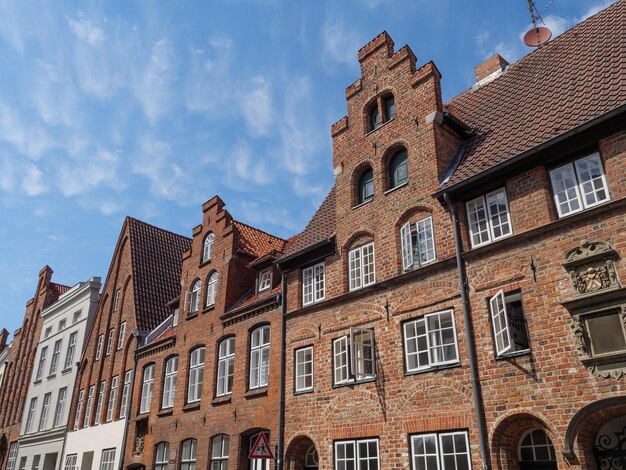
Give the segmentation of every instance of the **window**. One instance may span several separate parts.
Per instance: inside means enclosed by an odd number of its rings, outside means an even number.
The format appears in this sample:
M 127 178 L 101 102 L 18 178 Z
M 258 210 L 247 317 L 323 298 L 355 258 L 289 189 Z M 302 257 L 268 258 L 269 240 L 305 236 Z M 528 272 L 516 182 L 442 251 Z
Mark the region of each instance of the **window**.
M 34 470 L 39 470 L 40 466 L 41 455 L 36 455 L 33 457 L 33 461 L 31 469 Z
M 24 456 L 20 458 L 19 470 L 25 470 L 26 468 L 27 458 L 28 457 Z
M 350 291 L 358 289 L 373 284 L 375 281 L 375 270 L 374 247 L 374 243 L 372 242 L 354 249 L 349 252 L 349 287 Z
M 204 370 L 205 350 L 203 346 L 192 351 L 190 357 L 189 375 L 188 394 L 187 399 L 188 403 L 196 402 L 200 400 L 202 395 Z
M 378 470 L 380 466 L 378 447 L 378 439 L 363 439 L 359 440 L 335 441 L 335 470 Z
M 195 470 L 196 466 L 196 457 L 197 443 L 196 439 L 188 439 L 182 442 L 181 457 L 180 466 L 180 470 Z
M 169 461 L 169 444 L 166 442 L 161 442 L 156 446 L 155 453 L 155 459 L 154 470 L 167 470 Z
M 71 368 L 74 358 L 76 348 L 77 336 L 77 332 L 73 332 L 70 336 L 66 353 L 64 365 L 64 369 L 68 369 Z
M 57 340 L 54 345 L 53 352 L 51 359 L 51 363 L 49 373 L 49 375 L 52 375 L 56 373 L 57 368 L 59 360 L 61 347 L 62 345 L 62 340 Z
M 106 355 L 108 356 L 111 352 L 112 348 L 114 333 L 114 329 L 110 329 L 108 335 L 106 351 Z
M 80 424 L 81 413 L 82 409 L 82 405 L 84 397 L 84 389 L 82 389 L 79 393 L 78 398 L 73 429 L 73 430 L 77 430 Z
M 168 359 L 166 363 L 163 387 L 162 404 L 162 408 L 171 408 L 174 404 L 177 380 L 178 362 L 178 357 L 175 356 Z
M 27 418 L 25 426 L 25 434 L 29 433 L 33 430 L 32 427 L 34 420 L 36 410 L 37 402 L 37 397 L 33 397 L 30 401 L 30 405 L 28 411 Z
M 52 331 L 52 327 L 47 327 L 45 330 L 44 339 L 47 339 L 50 335 Z
M 46 346 L 41 349 L 41 351 L 39 361 L 36 374 L 35 381 L 41 380 L 43 375 L 43 373 L 45 366 L 47 351 L 48 347 Z
M 58 331 L 62 331 L 65 328 L 66 324 L 66 319 L 61 319 L 58 326 Z
M 106 449 L 102 451 L 100 470 L 114 470 L 115 466 L 115 457 L 116 449 L 115 448 L 111 449 Z
M 270 267 L 260 273 L 259 276 L 259 284 L 258 291 L 260 292 L 269 289 L 271 286 L 271 276 L 272 272 Z
M 458 351 L 453 312 L 450 310 L 426 315 L 415 320 L 409 321 L 404 324 L 405 358 L 407 372 L 412 372 L 450 364 L 458 363 Z
M 370 110 L 369 115 L 369 130 L 371 131 L 377 129 L 380 125 L 381 124 L 380 119 L 380 113 L 379 115 L 378 107 L 376 105 Z
M 620 313 L 620 309 L 615 309 L 589 315 L 581 316 L 586 331 L 587 343 L 586 348 L 592 358 L 607 356 L 626 351 L 626 335 Z
M 111 385 L 109 394 L 109 398 L 107 407 L 106 422 L 109 422 L 113 420 L 113 416 L 116 398 L 117 389 L 118 385 L 118 376 L 114 376 L 111 381 Z
M 99 335 L 98 338 L 97 346 L 96 351 L 96 355 L 95 359 L 96 361 L 100 359 L 102 351 L 103 345 L 103 335 Z
M 44 394 L 43 404 L 40 417 L 38 430 L 40 431 L 45 429 L 47 418 L 49 411 L 51 399 L 51 392 Z
M 95 391 L 95 387 L 93 384 L 89 389 L 88 397 L 86 405 L 84 423 L 84 427 L 88 427 L 91 423 L 91 416 L 93 403 L 93 399 Z
M 305 470 L 311 469 L 312 470 L 314 469 L 317 470 L 319 465 L 319 457 L 316 449 L 314 445 L 311 445 L 308 450 L 305 457 L 305 467 L 304 465 Z
M 204 262 L 208 261 L 212 258 L 213 250 L 214 239 L 214 235 L 213 233 L 209 233 L 205 238 L 204 240 L 203 249 L 202 261 Z
M 303 305 L 306 305 L 323 300 L 325 297 L 325 266 L 324 261 L 313 266 L 303 269 L 302 273 L 303 281 Z
M 214 436 L 212 443 L 211 461 L 210 466 L 210 470 L 228 470 L 229 444 L 229 436 L 224 435 Z
M 610 199 L 608 188 L 601 159 L 598 153 L 593 154 L 561 166 L 550 171 L 550 176 L 554 193 L 554 197 L 558 213 L 560 217 L 566 216 L 597 205 Z
M 269 459 L 249 459 L 249 470 L 269 470 L 270 468 L 269 463 Z M 248 455 L 252 450 L 252 449 L 255 444 L 261 433 L 257 433 L 249 437 Z M 262 432 L 265 436 L 269 443 L 269 432 Z
M 75 311 L 73 315 L 72 324 L 74 324 L 78 322 L 80 320 L 81 316 L 81 311 Z
M 232 391 L 234 372 L 235 340 L 236 339 L 232 337 L 222 340 L 219 345 L 218 358 L 217 387 L 217 396 L 222 396 L 230 394 Z
M 154 375 L 155 365 L 150 365 L 145 367 L 143 373 L 143 378 L 141 396 L 140 408 L 139 413 L 145 413 L 149 412 L 151 403 L 153 386 L 154 382 Z
M 124 323 L 121 323 L 119 332 L 118 336 L 117 349 L 118 350 L 122 349 L 124 341 L 126 325 L 126 322 L 122 322 Z
M 58 427 L 64 424 L 63 416 L 64 412 L 66 399 L 67 395 L 67 388 L 65 387 L 60 389 L 58 394 L 56 407 L 55 410 L 55 414 L 53 423 L 53 427 Z
M 402 149 L 395 153 L 395 154 L 391 159 L 389 163 L 389 188 L 392 189 L 406 183 L 408 180 L 408 159 L 406 150 Z
M 215 304 L 217 292 L 218 278 L 218 272 L 213 272 L 210 276 L 208 282 L 207 288 L 206 307 L 211 306 Z
M 401 239 L 402 266 L 405 271 L 417 268 L 436 260 L 432 217 L 427 217 L 413 223 L 408 223 L 402 226 L 400 231 Z
M 124 383 L 122 392 L 122 396 L 120 404 L 120 409 L 119 418 L 125 418 L 127 413 L 129 396 L 130 392 L 130 388 L 132 375 L 132 371 L 125 371 L 124 379 Z
M 269 369 L 270 337 L 270 325 L 265 325 L 255 329 L 251 335 L 250 371 L 250 377 L 249 388 L 251 389 L 268 386 Z
M 334 377 L 334 384 L 336 385 L 356 381 L 371 379 L 375 377 L 375 353 L 374 332 L 370 329 L 351 328 L 350 334 L 337 339 L 333 341 Z
M 99 386 L 99 390 L 97 399 L 96 404 L 96 412 L 94 422 L 95 425 L 99 424 L 100 422 L 105 391 L 105 385 L 106 385 L 105 381 L 101 381 Z
M 117 311 L 119 308 L 121 297 L 121 290 L 119 287 L 115 292 L 113 308 L 113 311 Z
M 77 462 L 77 454 L 69 454 L 71 455 L 67 455 L 65 463 L 64 470 L 76 470 L 77 468 L 76 464 Z
M 299 349 L 295 351 L 295 391 L 298 392 L 309 391 L 313 389 L 313 347 L 304 347 L 306 348 Z
M 520 441 L 519 455 L 520 463 L 554 462 L 556 462 L 555 450 L 551 441 L 545 432 L 540 429 L 535 429 L 527 432 Z
M 528 350 L 530 346 L 522 302 L 520 293 L 505 294 L 501 289 L 496 295 L 489 300 L 490 311 L 496 352 L 498 356 Z
M 467 211 L 471 245 L 475 247 L 483 245 L 511 235 L 512 231 L 506 192 L 504 188 L 502 188 L 469 201 L 466 205 Z
M 192 290 L 188 295 L 187 302 L 188 314 L 192 314 L 198 312 L 200 294 L 201 288 L 201 281 L 197 279 L 193 285 Z
M 393 95 L 390 95 L 383 98 L 384 117 L 383 116 L 384 122 L 386 122 L 395 118 L 395 101 Z
M 15 466 L 15 462 L 17 454 L 18 448 L 18 442 L 12 442 L 9 448 L 7 463 L 6 470 L 13 470 Z
M 414 470 L 471 470 L 471 464 L 467 432 L 463 431 L 456 432 L 424 434 L 411 436 L 411 451 Z
M 172 326 L 177 326 L 179 317 L 179 309 L 177 308 L 175 308 L 172 315 Z
M 374 189 L 373 170 L 369 168 L 364 171 L 359 180 L 358 185 L 358 191 L 357 204 L 362 204 L 369 201 L 373 198 L 374 194 Z

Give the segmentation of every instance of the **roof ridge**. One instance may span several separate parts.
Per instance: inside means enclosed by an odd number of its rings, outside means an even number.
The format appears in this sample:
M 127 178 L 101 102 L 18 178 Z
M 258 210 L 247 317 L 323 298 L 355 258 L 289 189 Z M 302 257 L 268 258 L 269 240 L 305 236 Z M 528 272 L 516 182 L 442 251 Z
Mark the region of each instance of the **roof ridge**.
M 168 233 L 175 236 L 189 240 L 193 240 L 191 238 L 174 232 L 173 231 L 162 228 L 155 225 L 127 215 L 126 218 L 129 222 L 135 223 L 139 223 L 146 226 L 151 227 L 163 232 Z
M 233 219 L 233 222 L 239 224 L 243 225 L 251 229 L 265 234 L 273 238 L 275 238 L 284 242 L 288 241 L 287 240 L 281 237 L 272 234 L 266 231 L 253 226 L 235 219 Z

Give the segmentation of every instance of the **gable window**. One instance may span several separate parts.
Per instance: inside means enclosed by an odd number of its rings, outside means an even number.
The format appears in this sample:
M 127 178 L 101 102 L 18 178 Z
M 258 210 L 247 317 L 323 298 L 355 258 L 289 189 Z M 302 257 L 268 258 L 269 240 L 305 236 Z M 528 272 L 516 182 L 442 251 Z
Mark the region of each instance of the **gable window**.
M 558 213 L 561 217 L 593 207 L 610 199 L 607 183 L 600 155 L 597 153 L 584 157 L 551 170 L 550 175 L 554 194 L 554 198 Z
M 235 338 L 231 337 L 223 340 L 219 343 L 218 360 L 217 387 L 217 396 L 223 396 L 231 393 L 233 384 L 234 370 L 235 342 Z
M 102 334 L 98 336 L 97 346 L 96 351 L 96 355 L 95 359 L 96 361 L 100 359 L 101 357 L 102 350 L 103 346 L 103 336 Z
M 252 389 L 266 386 L 268 385 L 270 349 L 270 325 L 265 325 L 254 329 L 251 335 L 250 366 L 250 375 L 249 388 Z
M 209 233 L 204 239 L 202 259 L 203 263 L 208 261 L 212 258 L 214 241 L 214 235 L 213 233 Z
M 381 124 L 379 111 L 377 105 L 375 104 L 373 108 L 370 111 L 368 116 L 369 122 L 369 131 L 371 131 L 377 129 Z
M 258 291 L 260 292 L 269 289 L 271 286 L 271 276 L 272 272 L 271 268 L 268 268 L 260 273 L 259 276 L 259 284 Z
M 199 347 L 192 351 L 190 355 L 189 375 L 188 394 L 187 402 L 190 403 L 196 402 L 200 400 L 202 395 L 204 370 L 205 352 L 205 347 Z
M 408 180 L 408 161 L 406 149 L 402 149 L 395 153 L 389 163 L 388 172 L 389 170 L 389 188 L 392 189 L 406 183 Z
M 166 363 L 164 380 L 163 385 L 162 405 L 160 406 L 164 409 L 173 407 L 174 403 L 177 381 L 178 361 L 178 357 L 175 356 L 168 359 Z
M 119 288 L 115 291 L 113 307 L 113 311 L 117 311 L 119 308 L 121 297 L 121 289 Z
M 80 424 L 81 415 L 83 399 L 84 399 L 84 389 L 81 389 L 79 392 L 76 410 L 74 423 L 73 428 L 73 430 L 77 430 Z
M 161 442 L 156 446 L 155 453 L 155 459 L 154 470 L 167 470 L 169 461 L 169 444 L 166 442 Z
M 335 442 L 335 464 L 334 468 L 338 470 L 376 470 L 380 469 L 379 449 L 379 443 L 378 439 L 360 439 L 358 440 L 344 440 Z
M 196 439 L 188 439 L 183 441 L 181 447 L 181 451 L 180 470 L 196 470 L 196 459 L 197 443 Z
M 358 185 L 357 204 L 362 204 L 369 201 L 373 198 L 374 194 L 374 188 L 373 171 L 371 168 L 367 168 L 359 178 Z
M 404 323 L 405 359 L 406 372 L 412 372 L 458 363 L 458 350 L 453 311 L 448 310 L 441 312 L 425 315 L 417 319 Z
M 389 95 L 383 98 L 384 119 L 384 123 L 385 122 L 389 121 L 395 118 L 395 101 L 393 95 Z
M 313 346 L 302 348 L 295 351 L 295 392 L 301 392 L 313 390 Z
M 46 346 L 41 349 L 41 351 L 39 361 L 36 374 L 35 381 L 41 380 L 45 366 L 47 351 L 48 347 Z
M 49 373 L 49 375 L 52 375 L 56 373 L 57 368 L 59 360 L 61 347 L 62 345 L 62 340 L 57 340 L 54 345 L 53 352 L 51 359 L 51 363 Z
M 413 463 L 413 468 L 417 470 L 471 470 L 471 464 L 467 431 L 463 431 L 457 432 L 435 433 L 417 435 L 411 436 L 411 456 Z
M 75 354 L 77 338 L 77 332 L 73 332 L 70 336 L 66 353 L 64 365 L 64 369 L 68 369 L 71 368 Z
M 122 395 L 120 405 L 120 409 L 119 418 L 125 418 L 127 413 L 129 397 L 130 393 L 130 388 L 132 376 L 132 371 L 130 370 L 125 372 L 124 379 L 124 383 L 122 391 Z
M 93 384 L 89 389 L 87 402 L 86 405 L 84 423 L 84 427 L 86 427 L 90 426 L 91 422 L 91 415 L 92 411 L 93 401 L 95 391 L 95 387 Z
M 152 398 L 152 394 L 154 382 L 154 375 L 155 365 L 150 365 L 144 368 L 143 377 L 141 396 L 140 408 L 139 413 L 145 413 L 149 412 Z
M 47 418 L 49 411 L 51 399 L 51 393 L 49 392 L 44 395 L 43 403 L 41 412 L 40 417 L 38 430 L 40 431 L 44 429 L 45 429 Z
M 53 427 L 58 427 L 64 424 L 63 416 L 64 412 L 67 393 L 67 389 L 68 388 L 64 387 L 59 390 L 53 423 Z
M 122 322 L 120 326 L 119 335 L 118 333 L 117 350 L 118 350 L 122 349 L 124 341 L 126 325 L 126 322 Z
M 303 296 L 303 305 L 308 305 L 325 299 L 325 266 L 324 261 L 313 266 L 303 269 L 302 274 L 302 280 L 303 284 L 302 288 Z
M 101 458 L 100 470 L 114 470 L 115 466 L 115 460 L 116 448 L 106 449 L 102 451 Z
M 110 355 L 112 348 L 114 333 L 114 329 L 110 329 L 108 335 L 106 351 L 106 356 Z
M 503 356 L 509 354 L 528 350 L 530 345 L 521 297 L 521 292 L 505 294 L 501 289 L 496 295 L 489 300 L 490 314 L 492 322 L 493 332 L 496 351 L 498 356 Z
M 98 425 L 100 422 L 102 412 L 102 408 L 104 400 L 105 388 L 106 384 L 105 381 L 101 381 L 99 386 L 99 390 L 96 403 L 96 412 L 94 420 L 94 425 Z
M 349 335 L 344 336 L 333 341 L 333 352 L 334 384 L 337 385 L 351 382 L 371 379 L 375 377 L 375 352 L 374 331 L 370 329 L 351 328 Z
M 403 270 L 408 271 L 429 263 L 436 260 L 432 217 L 429 216 L 416 222 L 410 222 L 402 226 L 400 231 L 402 260 L 402 264 Z
M 186 301 L 187 303 L 187 314 L 193 314 L 198 312 L 200 298 L 201 286 L 201 280 L 196 280 L 193 285 L 191 292 L 188 292 Z
M 108 404 L 106 418 L 106 422 L 109 422 L 113 420 L 113 416 L 116 399 L 116 396 L 118 384 L 118 376 L 114 376 L 111 381 Z
M 218 272 L 213 272 L 210 276 L 208 281 L 207 288 L 206 307 L 211 306 L 215 304 L 217 292 L 218 280 Z
M 349 290 L 352 291 L 373 284 L 375 279 L 374 242 L 372 242 L 354 249 L 350 250 L 348 259 L 349 265 Z
M 500 189 L 474 199 L 466 203 L 470 238 L 472 247 L 477 247 L 503 238 L 512 234 L 509 210 L 506 192 L 504 188 Z
M 25 434 L 26 434 L 30 433 L 33 429 L 32 428 L 33 426 L 36 409 L 37 403 L 37 397 L 33 397 L 32 399 L 31 397 L 30 405 L 28 411 L 27 418 L 25 426 Z
M 214 436 L 212 442 L 211 461 L 210 466 L 210 470 L 228 470 L 229 444 L 229 436 L 225 435 Z

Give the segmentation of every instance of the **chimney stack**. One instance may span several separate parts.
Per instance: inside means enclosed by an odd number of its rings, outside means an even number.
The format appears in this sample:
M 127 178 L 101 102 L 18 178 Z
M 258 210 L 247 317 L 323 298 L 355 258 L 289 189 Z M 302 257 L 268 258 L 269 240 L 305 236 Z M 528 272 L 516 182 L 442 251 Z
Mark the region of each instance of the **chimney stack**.
M 5 349 L 7 345 L 7 341 L 9 333 L 4 327 L 0 332 L 0 354 Z
M 497 78 L 498 75 L 504 71 L 509 64 L 503 57 L 498 54 L 496 54 L 474 68 L 476 82 L 478 83 L 493 75 L 493 78 Z

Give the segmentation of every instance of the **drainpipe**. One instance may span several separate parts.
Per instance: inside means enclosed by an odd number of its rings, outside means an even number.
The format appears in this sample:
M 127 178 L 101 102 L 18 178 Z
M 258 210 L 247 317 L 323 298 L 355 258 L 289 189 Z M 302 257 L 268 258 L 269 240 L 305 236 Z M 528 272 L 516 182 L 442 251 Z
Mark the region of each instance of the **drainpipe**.
M 138 332 L 133 334 L 137 340 L 138 345 L 133 354 L 133 365 L 131 381 L 125 419 L 126 419 L 120 452 L 120 457 L 118 470 L 122 470 L 123 468 L 126 442 L 130 420 L 130 412 L 132 408 L 132 400 L 134 392 L 134 386 L 138 359 L 137 354 L 137 350 L 140 346 L 141 336 Z M 123 378 L 126 372 L 124 369 L 122 377 L 122 394 L 123 392 Z
M 478 427 L 481 455 L 484 470 L 490 470 L 491 466 L 489 458 L 489 451 L 487 431 L 484 415 L 484 410 L 479 376 L 471 318 L 471 310 L 468 295 L 468 289 L 465 264 L 462 258 L 463 249 L 461 239 L 461 233 L 457 210 L 447 192 L 442 194 L 446 204 L 450 209 L 454 229 L 455 251 L 457 268 L 463 308 L 464 323 L 468 345 L 468 352 L 475 410 Z
M 283 470 L 284 460 L 285 418 L 285 379 L 286 357 L 286 314 L 287 306 L 286 302 L 287 294 L 287 289 L 286 274 L 283 270 L 280 265 L 277 265 L 281 275 L 281 300 L 280 304 L 281 316 L 281 339 L 280 382 L 279 417 L 277 451 L 275 456 L 275 466 L 276 470 Z

